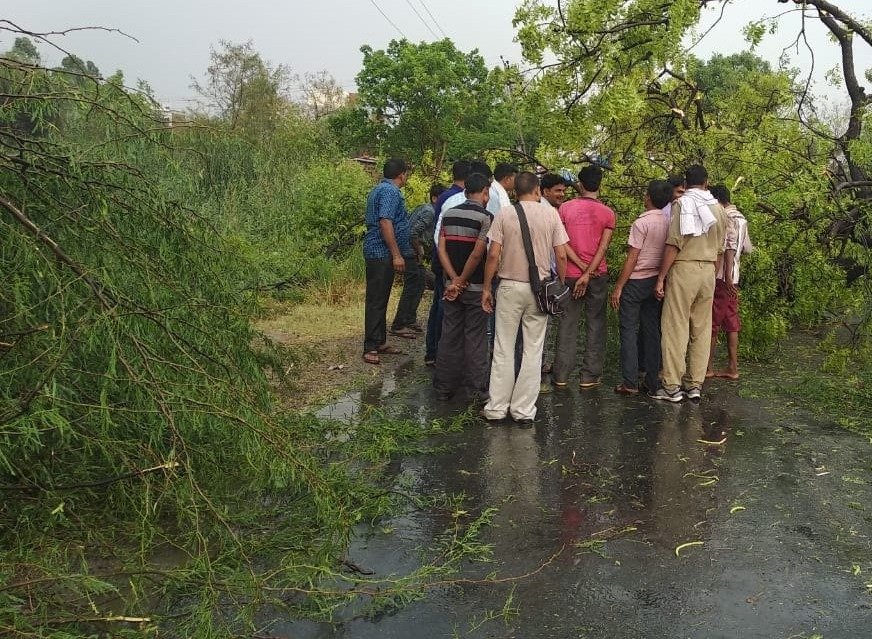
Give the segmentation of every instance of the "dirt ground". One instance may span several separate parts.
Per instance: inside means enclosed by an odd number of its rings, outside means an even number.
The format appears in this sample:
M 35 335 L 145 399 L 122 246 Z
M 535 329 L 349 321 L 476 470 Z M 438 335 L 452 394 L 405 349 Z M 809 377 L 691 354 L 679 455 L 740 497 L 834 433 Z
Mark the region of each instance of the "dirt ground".
M 286 350 L 291 359 L 287 369 L 289 390 L 283 393 L 285 407 L 297 410 L 316 408 L 352 388 L 360 388 L 371 384 L 412 357 L 417 361 L 423 361 L 424 347 L 424 334 L 413 340 L 388 335 L 388 343 L 403 350 L 403 355 L 383 355 L 378 366 L 365 363 L 362 359 L 363 317 L 363 290 L 351 299 L 338 304 L 317 304 L 310 302 L 271 305 L 266 317 L 257 323 L 257 328 L 273 343 Z M 431 291 L 426 291 L 419 307 L 419 323 L 424 327 L 431 300 Z M 392 319 L 400 291 L 398 287 L 392 294 L 388 311 L 388 323 Z

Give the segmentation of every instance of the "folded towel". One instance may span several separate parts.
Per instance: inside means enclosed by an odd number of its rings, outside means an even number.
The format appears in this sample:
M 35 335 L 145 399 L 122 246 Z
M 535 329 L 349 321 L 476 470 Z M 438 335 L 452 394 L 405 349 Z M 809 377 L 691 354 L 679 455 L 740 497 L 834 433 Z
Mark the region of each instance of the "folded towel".
M 701 189 L 694 187 L 686 191 L 679 200 L 681 206 L 680 225 L 680 231 L 682 235 L 700 236 L 708 231 L 710 227 L 716 223 L 716 219 L 709 206 L 718 203 L 708 190 Z

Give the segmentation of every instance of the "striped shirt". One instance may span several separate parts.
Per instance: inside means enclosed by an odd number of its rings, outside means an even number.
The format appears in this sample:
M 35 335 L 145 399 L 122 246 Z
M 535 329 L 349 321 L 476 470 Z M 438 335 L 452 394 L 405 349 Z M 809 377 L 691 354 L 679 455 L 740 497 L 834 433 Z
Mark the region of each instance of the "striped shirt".
M 477 202 L 469 200 L 453 208 L 445 210 L 442 215 L 442 224 L 440 236 L 445 238 L 446 251 L 453 268 L 457 274 L 461 273 L 477 242 L 486 240 L 493 216 Z M 468 292 L 481 292 L 484 279 L 484 267 L 485 261 L 483 257 L 469 278 Z

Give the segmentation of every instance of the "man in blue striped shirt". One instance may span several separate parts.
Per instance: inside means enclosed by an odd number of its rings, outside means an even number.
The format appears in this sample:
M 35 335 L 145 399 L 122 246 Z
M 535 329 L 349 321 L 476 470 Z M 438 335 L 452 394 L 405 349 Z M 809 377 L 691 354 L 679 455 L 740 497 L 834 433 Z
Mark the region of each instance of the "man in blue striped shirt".
M 414 259 L 414 253 L 411 247 L 409 221 L 404 198 L 400 190 L 408 180 L 410 167 L 403 159 L 391 158 L 384 165 L 383 178 L 372 190 L 367 197 L 365 222 L 367 230 L 363 242 L 363 249 L 366 266 L 366 284 L 364 352 L 363 358 L 367 363 L 380 364 L 380 354 L 397 354 L 399 350 L 387 345 L 387 328 L 386 313 L 395 273 L 405 273 L 407 259 Z

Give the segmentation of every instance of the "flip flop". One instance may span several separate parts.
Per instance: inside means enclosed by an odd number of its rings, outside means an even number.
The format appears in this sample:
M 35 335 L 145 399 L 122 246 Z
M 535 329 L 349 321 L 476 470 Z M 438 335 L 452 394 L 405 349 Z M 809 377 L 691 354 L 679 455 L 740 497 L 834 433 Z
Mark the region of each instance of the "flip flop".
M 393 346 L 387 345 L 383 345 L 377 349 L 377 353 L 381 354 L 398 355 L 404 354 L 404 351 Z
M 737 381 L 740 379 L 740 375 L 738 373 L 734 374 L 725 372 L 718 372 L 713 375 L 716 377 L 726 379 L 733 381 Z
M 380 359 L 378 351 L 367 351 L 369 352 L 364 352 L 362 358 L 365 363 L 377 365 L 380 364 Z

